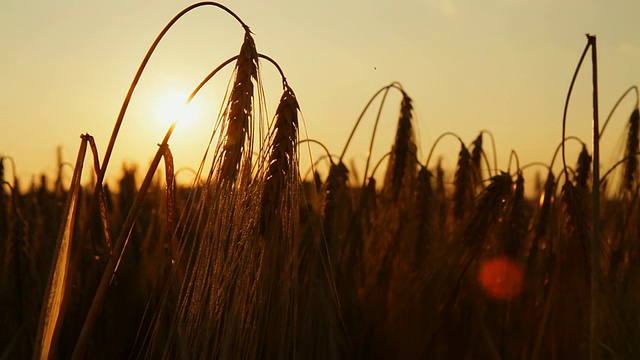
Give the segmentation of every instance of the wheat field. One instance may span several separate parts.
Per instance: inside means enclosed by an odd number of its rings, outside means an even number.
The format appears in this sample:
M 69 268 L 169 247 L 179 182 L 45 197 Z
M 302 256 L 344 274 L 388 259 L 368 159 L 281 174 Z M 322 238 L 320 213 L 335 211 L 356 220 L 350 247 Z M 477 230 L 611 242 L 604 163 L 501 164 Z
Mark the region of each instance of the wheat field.
M 506 167 L 498 167 L 492 133 L 479 130 L 476 139 L 464 139 L 453 133 L 445 133 L 432 144 L 418 144 L 412 96 L 398 81 L 381 87 L 372 100 L 393 92 L 401 95 L 395 137 L 384 158 L 367 159 L 364 172 L 357 177 L 345 154 L 350 142 L 342 149 L 329 149 L 306 134 L 298 100 L 285 72 L 274 59 L 258 51 L 249 27 L 233 11 L 218 3 L 204 2 L 187 7 L 168 23 L 152 44 L 136 75 L 117 119 L 107 149 L 98 149 L 91 134 L 82 135 L 70 183 L 64 181 L 61 167 L 55 180 L 44 177 L 26 186 L 9 172 L 16 169 L 9 155 L 0 159 L 0 323 L 0 353 L 3 359 L 124 359 L 128 358 L 219 359 L 628 359 L 640 358 L 640 248 L 638 90 L 634 85 L 621 98 L 636 94 L 634 109 L 611 108 L 628 118 L 623 151 L 611 167 L 601 167 L 598 143 L 612 115 L 599 121 L 596 38 L 589 34 L 573 80 L 585 61 L 592 62 L 594 139 L 579 139 L 563 133 L 554 158 L 521 165 L 514 150 Z M 202 6 L 213 6 L 235 18 L 245 34 L 239 51 L 205 77 L 190 99 L 225 66 L 234 70 L 208 145 L 192 184 L 178 184 L 170 144 L 174 125 L 169 128 L 145 174 L 126 166 L 115 190 L 103 181 L 132 94 L 155 47 L 181 16 Z M 282 91 L 274 116 L 268 119 L 260 69 L 274 66 L 282 78 Z M 442 139 L 460 144 L 455 169 L 447 169 L 431 155 Z M 322 146 L 327 154 L 309 169 L 301 168 L 301 150 L 311 146 Z M 565 143 L 582 146 L 577 159 L 566 157 Z M 524 184 L 532 174 L 539 174 L 536 184 Z M 83 183 L 83 174 L 90 174 L 93 180 Z M 93 166 L 84 167 L 85 159 L 93 160 Z M 573 83 L 566 98 L 565 117 Z M 420 159 L 420 148 L 430 155 Z

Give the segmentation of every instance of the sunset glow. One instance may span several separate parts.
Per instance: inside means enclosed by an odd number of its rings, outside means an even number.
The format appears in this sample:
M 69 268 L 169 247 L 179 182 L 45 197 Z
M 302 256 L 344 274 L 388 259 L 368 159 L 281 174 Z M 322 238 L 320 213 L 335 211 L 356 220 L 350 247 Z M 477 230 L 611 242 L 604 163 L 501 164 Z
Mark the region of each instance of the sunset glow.
M 640 1 L 454 0 L 215 2 L 121 0 L 99 1 L 5 1 L 0 12 L 0 126 L 0 351 L 5 359 L 177 359 L 486 359 L 636 359 L 640 353 L 640 271 L 638 219 L 640 215 L 640 32 L 636 30 Z
M 160 93 L 156 99 L 154 105 L 155 119 L 162 128 L 168 128 L 174 121 L 178 121 L 179 126 L 184 127 L 193 124 L 199 114 L 195 105 L 191 103 L 186 103 L 187 97 L 184 93 L 174 90 L 167 90 Z

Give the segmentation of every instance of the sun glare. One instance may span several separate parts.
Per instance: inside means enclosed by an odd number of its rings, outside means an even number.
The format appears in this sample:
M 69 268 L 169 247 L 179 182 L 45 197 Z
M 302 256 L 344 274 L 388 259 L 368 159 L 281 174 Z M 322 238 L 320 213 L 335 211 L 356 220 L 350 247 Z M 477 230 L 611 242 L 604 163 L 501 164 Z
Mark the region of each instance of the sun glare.
M 174 121 L 178 121 L 180 128 L 194 122 L 197 116 L 197 111 L 195 105 L 186 103 L 189 94 L 179 92 L 176 90 L 168 90 L 158 96 L 155 105 L 155 117 L 160 125 L 168 128 Z

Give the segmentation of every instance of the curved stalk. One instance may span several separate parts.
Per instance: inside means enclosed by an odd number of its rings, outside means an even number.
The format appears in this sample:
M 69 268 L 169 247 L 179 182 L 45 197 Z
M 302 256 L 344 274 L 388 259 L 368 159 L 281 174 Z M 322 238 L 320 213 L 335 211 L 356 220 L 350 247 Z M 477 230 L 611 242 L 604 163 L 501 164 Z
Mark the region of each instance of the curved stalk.
M 389 91 L 387 90 L 391 88 L 395 88 L 399 90 L 404 93 L 401 85 L 397 82 L 392 82 L 392 83 L 378 90 L 371 98 L 365 106 L 358 118 L 348 138 L 346 143 L 340 156 L 340 161 L 342 161 L 350 143 L 358 127 L 366 112 L 373 102 L 378 95 L 384 91 Z M 375 137 L 375 133 L 374 131 L 373 137 Z
M 493 177 L 492 170 L 490 167 L 489 159 L 488 158 L 485 151 L 483 149 L 482 151 L 482 158 L 483 158 L 485 162 L 485 166 L 487 167 L 487 171 L 489 175 L 489 177 Z M 496 168 L 495 167 L 496 175 L 498 170 L 497 168 Z
M 130 233 L 138 213 L 156 170 L 168 146 L 168 142 L 177 124 L 177 119 L 169 128 L 153 159 L 146 176 L 139 190 L 134 203 L 127 217 L 113 249 L 113 256 L 110 257 L 91 305 L 72 356 L 72 359 L 83 359 L 92 328 L 111 280 L 118 267 L 128 241 Z M 129 94 L 124 104 L 127 104 L 141 72 L 158 42 L 170 27 L 176 21 L 187 12 L 199 6 L 220 4 L 206 2 L 192 5 L 174 17 L 170 23 L 165 27 L 152 46 L 135 79 Z M 189 104 L 205 83 L 227 65 L 238 57 L 234 57 L 222 63 L 208 75 L 206 81 L 201 82 L 191 94 L 185 103 Z M 100 192 L 102 179 L 107 165 L 103 162 L 96 185 L 96 192 L 94 192 L 94 199 L 98 197 Z M 248 27 L 241 22 L 247 32 Z M 227 7 L 220 6 L 230 12 Z M 122 106 L 126 111 L 126 105 Z M 117 122 L 116 128 L 120 127 Z M 121 111 L 122 117 L 125 113 Z M 236 18 L 235 14 L 231 13 Z
M 225 6 L 215 2 L 200 2 L 189 6 L 184 9 L 172 18 L 165 26 L 158 35 L 148 50 L 138 69 L 130 86 L 121 108 L 104 156 L 97 183 L 101 183 L 104 177 L 117 136 L 134 91 L 138 83 L 145 68 L 156 48 L 162 39 L 175 23 L 187 13 L 197 8 L 204 6 L 212 6 L 217 7 L 227 12 L 239 22 L 246 31 L 250 31 L 248 27 L 235 13 Z
M 313 139 L 305 139 L 298 141 L 298 145 L 306 142 L 309 143 L 313 143 L 318 145 L 322 147 L 324 150 L 332 165 L 334 165 L 333 158 L 336 155 L 332 155 L 327 147 L 321 142 L 317 140 Z
M 515 150 L 512 150 L 510 154 L 508 163 L 507 172 L 510 173 L 511 163 L 512 159 L 515 158 L 516 164 L 517 172 L 520 172 L 521 171 L 519 159 L 517 153 L 516 154 Z
M 119 236 L 114 245 L 113 254 L 109 259 L 100 282 L 97 289 L 74 350 L 72 358 L 78 360 L 83 359 L 90 337 L 93 326 L 97 317 L 108 288 L 119 265 L 126 247 L 134 224 L 147 192 L 150 186 L 159 163 L 163 156 L 168 145 L 168 141 L 175 127 L 176 123 L 175 121 L 167 132 L 154 157 L 135 199 L 123 226 Z
M 618 99 L 616 103 L 611 110 L 606 119 L 600 131 L 600 137 L 602 137 L 605 130 L 613 114 L 624 98 L 633 90 L 635 90 L 636 94 L 636 99 L 635 108 L 639 108 L 640 96 L 639 91 L 637 86 L 633 85 L 635 86 L 632 86 L 624 92 L 622 96 Z
M 439 142 L 441 140 L 446 136 L 452 136 L 458 139 L 458 140 L 464 147 L 464 143 L 462 139 L 456 134 L 452 132 L 446 132 L 442 134 L 441 134 L 435 141 L 431 148 L 424 167 L 428 168 L 429 163 L 435 149 L 435 148 Z
M 528 163 L 524 165 L 519 169 L 522 171 L 523 171 L 528 168 L 535 166 L 540 166 L 545 167 L 547 170 L 552 171 L 551 166 L 539 161 L 535 161 L 535 162 Z
M 496 144 L 494 136 L 491 131 L 484 129 L 479 132 L 482 134 L 488 134 L 491 140 L 493 154 L 494 166 L 494 167 L 497 173 L 498 169 L 498 164 L 497 157 Z
M 578 74 L 582 64 L 587 52 L 591 45 L 590 40 L 585 47 L 579 61 L 572 78 L 568 92 L 565 102 L 563 113 L 562 130 L 562 137 L 563 141 L 566 137 L 566 120 L 569 102 L 574 85 Z M 560 145 L 562 146 L 562 150 L 563 172 L 566 172 L 566 168 L 567 166 L 566 161 L 564 140 Z
M 373 129 L 367 154 L 367 158 L 365 164 L 365 168 L 363 174 L 363 183 L 362 188 L 366 188 L 367 178 L 367 174 L 372 154 L 372 151 L 379 122 L 384 105 L 387 96 L 389 91 L 389 87 L 387 87 L 382 98 L 374 124 L 374 128 Z
M 549 167 L 552 168 L 555 162 L 557 156 L 560 151 L 564 149 L 564 143 L 568 140 L 573 140 L 577 141 L 586 148 L 586 144 L 579 138 L 575 136 L 570 136 L 565 138 L 564 139 L 557 147 L 555 151 L 550 164 Z
M 4 156 L 0 158 L 0 161 L 4 161 L 2 160 L 8 159 L 11 164 L 13 181 L 13 188 L 16 188 L 17 177 L 16 176 L 16 171 L 15 160 L 10 156 Z
M 600 177 L 600 181 L 601 183 L 605 181 L 606 179 L 618 166 L 623 164 L 631 158 L 640 155 L 640 151 L 635 153 L 624 157 L 622 159 L 618 161 L 608 170 Z
M 216 69 L 215 69 L 207 75 L 193 91 L 189 97 L 186 102 L 189 103 L 193 98 L 210 79 L 218 72 L 223 68 L 232 62 L 238 60 L 238 54 L 222 62 Z M 258 54 L 258 56 L 272 63 L 276 68 L 280 74 L 282 79 L 283 87 L 285 89 L 287 85 L 286 78 L 280 66 L 270 57 L 266 55 L 262 54 Z
M 391 155 L 391 152 L 388 152 L 380 158 L 374 167 L 371 174 L 370 178 L 374 177 L 376 171 L 383 161 L 385 159 Z

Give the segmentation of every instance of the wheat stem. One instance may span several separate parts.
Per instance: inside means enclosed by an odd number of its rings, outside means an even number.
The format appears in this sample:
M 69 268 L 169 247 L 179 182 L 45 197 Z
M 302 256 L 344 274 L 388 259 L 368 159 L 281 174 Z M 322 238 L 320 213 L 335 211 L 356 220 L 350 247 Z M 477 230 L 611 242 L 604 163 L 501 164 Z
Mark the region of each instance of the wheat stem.
M 192 92 L 185 103 L 190 103 L 195 96 L 207 82 L 216 75 L 220 70 L 238 59 L 239 55 L 236 55 L 226 60 L 217 67 L 206 76 Z M 262 54 L 258 54 L 258 57 L 266 59 L 274 65 L 280 74 L 282 79 L 283 84 L 283 88 L 287 86 L 286 78 L 280 66 L 270 57 L 266 55 Z
M 167 132 L 163 141 L 160 145 L 138 192 L 134 203 L 121 230 L 120 234 L 114 245 L 113 254 L 109 259 L 98 287 L 94 296 L 88 313 L 85 319 L 80 335 L 73 352 L 72 359 L 78 360 L 83 359 L 90 337 L 91 331 L 96 320 L 105 295 L 108 287 L 117 269 L 129 239 L 130 234 L 140 208 L 153 179 L 153 177 L 167 146 L 170 137 L 175 127 L 176 123 L 175 121 Z
M 434 151 L 436 146 L 439 142 L 441 140 L 446 136 L 452 136 L 458 139 L 458 140 L 463 147 L 464 147 L 464 143 L 460 136 L 452 132 L 446 132 L 442 134 L 434 141 L 434 143 L 431 148 L 426 161 L 425 166 L 426 167 L 428 168 L 429 163 Z
M 515 150 L 512 150 L 510 154 L 507 168 L 507 172 L 510 173 L 512 159 L 515 159 L 516 165 L 516 169 L 519 173 L 520 169 L 521 171 L 519 158 Z
M 83 135 L 76 162 L 70 191 L 67 197 L 64 213 L 65 217 L 61 225 L 56 242 L 54 255 L 40 315 L 32 359 L 48 359 L 52 354 L 57 347 L 57 339 L 63 319 L 61 310 L 66 302 L 65 291 L 65 284 L 69 281 L 68 277 L 69 263 L 71 253 L 73 233 L 81 185 L 80 183 L 84 161 L 86 154 L 88 139 L 88 135 Z
M 366 112 L 378 95 L 384 91 L 385 91 L 385 99 L 386 97 L 386 92 L 391 88 L 396 88 L 404 94 L 402 87 L 398 82 L 394 82 L 378 90 L 371 98 L 365 106 L 358 118 L 349 136 L 341 154 L 340 159 L 340 163 L 344 157 L 352 139 L 358 127 Z M 384 104 L 384 97 L 382 101 Z M 375 131 L 373 135 L 375 137 Z
M 530 167 L 537 166 L 541 166 L 547 169 L 547 170 L 551 170 L 551 166 L 539 161 L 535 161 L 526 164 L 521 167 L 520 170 L 523 171 L 528 168 Z
M 640 152 L 636 152 L 634 153 L 629 155 L 616 162 L 615 164 L 600 177 L 600 183 L 604 183 L 608 176 L 619 166 L 626 163 L 627 162 L 632 158 L 638 156 L 640 156 Z
M 597 55 L 596 37 L 592 35 L 587 35 L 588 43 L 592 48 L 592 75 L 593 97 L 593 159 L 592 182 L 592 215 L 593 227 L 591 243 L 591 316 L 590 339 L 590 352 L 592 360 L 599 358 L 597 351 L 597 321 L 596 317 L 598 309 L 597 300 L 600 263 L 600 202 L 599 147 L 600 138 L 598 90 Z
M 131 83 L 120 110 L 113 129 L 103 158 L 102 165 L 97 175 L 96 183 L 89 207 L 87 220 L 80 228 L 78 244 L 69 272 L 69 276 L 72 277 L 78 269 L 83 240 L 88 236 L 90 220 L 97 209 L 98 202 L 102 188 L 102 184 L 119 131 L 134 91 L 148 62 L 161 40 L 177 21 L 190 11 L 203 6 L 212 6 L 217 7 L 227 12 L 239 22 L 246 31 L 248 31 L 248 27 L 236 14 L 226 7 L 220 4 L 213 2 L 201 2 L 188 6 L 172 18 L 165 26 L 157 36 L 145 55 Z M 71 281 L 67 286 L 66 293 L 71 292 Z M 64 308 L 61 315 L 64 316 Z M 172 132 L 175 122 L 170 131 Z
M 635 109 L 636 108 L 638 108 L 640 104 L 640 96 L 639 91 L 637 86 L 633 85 L 623 93 L 611 110 L 606 119 L 600 131 L 600 137 L 602 137 L 605 130 L 613 114 L 624 98 L 633 90 L 635 91 L 636 95 Z
M 566 177 L 567 167 L 565 152 L 565 144 L 564 139 L 566 139 L 566 121 L 569 102 L 573 88 L 583 61 L 589 48 L 592 43 L 588 42 L 584 49 L 577 66 L 573 75 L 565 102 L 563 113 L 562 130 L 562 137 L 563 141 L 561 142 L 562 150 L 563 171 Z
M 584 147 L 586 147 L 586 145 L 582 140 L 575 136 L 569 136 L 565 138 L 564 138 L 562 142 L 557 146 L 553 156 L 552 157 L 549 167 L 551 167 L 552 168 L 554 164 L 558 154 L 559 154 L 561 149 L 563 151 L 564 143 L 569 140 L 573 140 L 577 141 Z
M 488 130 L 484 129 L 479 132 L 482 134 L 486 134 L 490 136 L 493 154 L 494 166 L 495 171 L 498 171 L 498 164 L 497 157 L 496 144 L 494 136 L 492 132 Z M 494 174 L 497 175 L 497 174 L 498 173 Z
M 392 152 L 388 152 L 382 156 L 378 161 L 372 170 L 370 178 L 374 178 L 376 172 L 378 168 L 386 158 L 391 156 Z

